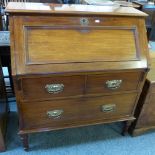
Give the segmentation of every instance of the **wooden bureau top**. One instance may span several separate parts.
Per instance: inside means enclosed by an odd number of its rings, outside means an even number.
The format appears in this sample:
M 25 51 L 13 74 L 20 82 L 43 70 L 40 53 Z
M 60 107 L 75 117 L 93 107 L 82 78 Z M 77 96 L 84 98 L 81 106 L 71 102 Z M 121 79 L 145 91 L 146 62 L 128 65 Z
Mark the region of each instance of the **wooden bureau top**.
M 127 7 L 111 6 L 103 6 L 85 5 L 74 5 L 60 4 L 36 3 L 28 3 L 10 2 L 7 7 L 6 10 L 6 12 L 11 13 L 39 13 L 56 14 L 62 14 L 60 13 L 67 14 L 73 14 L 71 13 L 78 14 L 92 14 L 96 15 L 96 14 L 100 15 L 104 15 L 129 16 L 142 16 L 144 17 L 148 15 L 144 13 L 131 7 Z

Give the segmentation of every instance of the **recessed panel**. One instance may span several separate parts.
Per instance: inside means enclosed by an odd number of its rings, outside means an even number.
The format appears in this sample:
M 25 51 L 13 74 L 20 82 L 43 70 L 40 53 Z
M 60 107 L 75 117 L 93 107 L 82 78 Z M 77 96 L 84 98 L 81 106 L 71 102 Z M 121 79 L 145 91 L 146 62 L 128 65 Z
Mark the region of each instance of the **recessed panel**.
M 25 44 L 26 60 L 26 64 L 35 64 L 58 63 L 65 63 L 88 62 L 112 61 L 122 61 L 137 60 L 137 53 L 138 48 L 136 45 L 136 41 L 135 30 L 130 28 L 118 28 L 112 27 L 106 28 L 108 27 L 92 28 L 68 28 L 64 29 L 63 27 L 56 28 L 52 27 L 46 27 L 26 27 L 25 32 Z

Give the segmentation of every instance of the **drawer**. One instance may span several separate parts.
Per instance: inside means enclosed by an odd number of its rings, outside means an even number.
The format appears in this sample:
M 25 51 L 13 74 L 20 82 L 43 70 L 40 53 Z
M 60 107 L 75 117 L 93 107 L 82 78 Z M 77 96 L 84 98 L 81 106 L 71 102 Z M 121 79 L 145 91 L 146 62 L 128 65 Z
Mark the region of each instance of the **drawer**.
M 129 91 L 136 90 L 138 87 L 139 81 L 140 83 L 141 72 L 126 72 L 124 73 L 115 73 L 107 74 L 89 75 L 87 78 L 87 83 L 86 92 L 91 94 L 92 93 L 109 93 L 123 91 Z
M 39 100 L 44 99 L 50 99 L 56 97 L 61 97 L 70 96 L 79 95 L 83 94 L 84 89 L 84 85 L 85 79 L 84 81 L 84 76 L 54 76 L 50 77 L 45 77 L 27 78 L 23 78 L 22 81 L 22 93 L 23 99 L 27 99 L 25 100 L 31 99 L 35 99 Z
M 90 124 L 103 123 L 107 121 L 107 120 L 110 122 L 125 118 L 128 118 L 132 116 L 133 109 L 135 104 L 135 99 L 137 95 L 138 94 L 125 94 L 123 95 L 117 95 L 101 97 L 85 98 L 71 99 L 50 101 L 38 102 L 27 102 L 21 103 L 22 113 L 23 111 L 22 116 L 24 123 L 24 127 L 25 129 L 42 128 L 54 128 L 52 129 L 60 128 Z

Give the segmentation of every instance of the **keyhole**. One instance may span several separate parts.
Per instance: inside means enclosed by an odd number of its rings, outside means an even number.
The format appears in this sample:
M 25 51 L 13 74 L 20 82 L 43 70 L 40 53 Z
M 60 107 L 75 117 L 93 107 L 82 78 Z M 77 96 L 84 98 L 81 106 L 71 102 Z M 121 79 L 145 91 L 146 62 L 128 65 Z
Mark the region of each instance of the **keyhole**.
M 86 23 L 86 19 L 83 19 L 83 23 Z
M 88 25 L 89 23 L 88 19 L 86 18 L 81 18 L 80 21 L 81 25 Z

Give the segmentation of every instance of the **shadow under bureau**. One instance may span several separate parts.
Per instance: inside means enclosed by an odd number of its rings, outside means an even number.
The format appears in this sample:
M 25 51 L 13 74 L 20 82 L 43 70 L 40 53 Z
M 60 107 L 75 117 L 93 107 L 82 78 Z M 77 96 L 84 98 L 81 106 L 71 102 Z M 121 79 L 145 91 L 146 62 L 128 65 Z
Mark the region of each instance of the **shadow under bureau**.
M 133 8 L 105 6 L 73 5 L 30 3 L 9 3 L 6 10 L 9 14 L 11 37 L 11 49 L 12 71 L 14 82 L 19 115 L 19 134 L 21 135 L 25 149 L 28 149 L 28 134 L 36 132 L 48 131 L 66 128 L 97 124 L 120 121 L 134 120 L 134 111 L 145 80 L 148 69 L 148 51 L 145 26 L 145 18 L 146 14 L 139 11 Z

